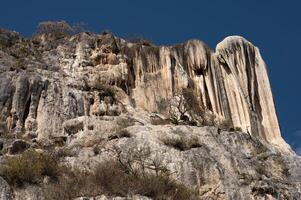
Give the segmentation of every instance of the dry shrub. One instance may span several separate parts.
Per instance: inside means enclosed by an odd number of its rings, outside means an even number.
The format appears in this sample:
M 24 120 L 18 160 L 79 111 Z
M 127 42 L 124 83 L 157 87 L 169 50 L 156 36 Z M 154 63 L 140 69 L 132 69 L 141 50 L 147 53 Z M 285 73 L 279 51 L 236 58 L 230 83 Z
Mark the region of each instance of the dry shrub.
M 222 130 L 228 131 L 232 126 L 232 122 L 229 120 L 221 120 L 223 121 L 219 122 L 218 127 Z
M 131 137 L 131 133 L 127 130 L 125 129 L 123 129 L 118 132 L 117 133 L 118 138 L 129 137 Z
M 242 130 L 242 128 L 240 127 L 230 127 L 229 130 L 231 132 L 238 131 L 236 132 L 241 132 Z
M 126 38 L 126 41 L 130 43 L 133 43 L 145 46 L 153 46 L 153 43 L 151 41 L 140 36 L 134 36 Z
M 73 29 L 66 21 L 60 21 L 56 22 L 50 21 L 47 21 L 39 23 L 37 30 L 37 34 L 50 34 L 58 38 L 66 36 L 72 34 L 74 30 Z
M 170 119 L 172 123 L 177 125 L 180 124 L 185 124 L 194 126 L 199 125 L 211 125 L 209 126 L 215 125 L 215 115 L 209 110 L 205 109 L 205 108 L 203 104 L 195 95 L 193 89 L 190 88 L 186 88 L 181 91 L 175 94 L 173 98 L 170 99 L 169 104 L 169 113 Z
M 174 200 L 198 199 L 195 191 L 189 189 L 183 185 L 172 180 L 167 175 L 159 174 L 142 173 L 134 174 L 130 173 L 127 168 L 120 163 L 114 160 L 110 160 L 99 164 L 93 172 L 84 172 L 77 170 L 68 170 L 59 178 L 57 182 L 54 182 L 44 187 L 44 193 L 46 200 L 73 199 L 82 196 L 96 196 L 100 194 L 104 194 L 112 196 L 123 196 L 125 197 L 129 195 L 136 194 L 147 196 L 156 199 L 176 199 Z
M 58 177 L 60 168 L 57 161 L 51 155 L 43 153 L 39 153 L 33 150 L 29 150 L 19 155 L 13 157 L 9 157 L 5 162 L 1 169 L 0 175 L 6 179 L 9 184 L 16 186 L 21 186 L 25 183 L 29 183 L 36 184 L 41 182 L 46 175 L 52 179 L 56 179 Z
M 125 196 L 136 194 L 147 196 L 153 199 L 176 199 L 174 200 L 198 199 L 198 195 L 196 191 L 190 189 L 170 178 L 170 174 L 166 173 L 166 169 L 161 162 L 157 159 L 149 163 L 146 161 L 150 153 L 148 149 L 144 150 L 138 150 L 124 160 L 120 157 L 116 160 L 111 160 L 101 163 L 92 171 L 83 171 L 66 166 L 59 166 L 57 161 L 50 155 L 30 150 L 19 155 L 7 159 L 1 171 L 1 175 L 12 185 L 17 186 L 21 186 L 25 183 L 34 184 L 39 184 L 42 188 L 46 200 L 72 199 L 83 196 L 96 196 L 102 194 L 113 196 Z M 131 169 L 137 162 L 141 166 L 133 170 Z M 47 184 L 44 177 L 49 177 Z
M 113 86 L 103 83 L 102 82 L 99 78 L 95 80 L 93 84 L 93 89 L 99 90 L 101 99 L 102 101 L 104 97 L 108 97 L 112 98 L 112 101 L 114 101 L 110 103 L 112 103 L 116 102 L 117 98 L 116 100 L 116 92 Z
M 131 137 L 131 133 L 127 130 L 126 129 L 126 128 L 134 125 L 135 123 L 133 119 L 129 118 L 120 118 L 122 117 L 116 119 L 118 120 L 116 121 L 117 125 L 115 128 L 115 132 L 108 136 L 109 141 L 110 140 L 116 139 L 118 138 Z
M 131 133 L 127 130 L 126 129 L 123 129 L 119 130 L 113 134 L 108 137 L 109 140 L 117 139 L 118 138 L 127 138 L 131 137 Z
M 58 159 L 65 157 L 72 157 L 74 156 L 74 152 L 72 152 L 72 150 L 70 148 L 66 147 L 63 147 L 56 149 L 53 154 L 54 154 L 54 156 Z
M 179 136 L 181 137 L 176 137 L 170 138 L 172 137 L 167 138 L 163 138 L 162 141 L 166 146 L 169 146 L 179 150 L 182 151 L 188 150 L 192 148 L 196 148 L 201 147 L 201 143 L 199 141 L 197 137 L 187 138 L 183 136 Z
M 171 123 L 170 119 L 155 118 L 152 118 L 151 120 L 151 124 L 154 125 L 163 125 L 170 124 Z
M 96 195 L 101 193 L 99 184 L 96 183 L 92 173 L 80 171 L 81 170 L 75 169 L 71 170 L 70 167 L 65 167 L 57 181 L 52 182 L 49 184 L 43 186 L 43 190 L 45 198 L 45 200 L 50 200 L 73 199 L 82 196 L 96 196 Z
M 177 200 L 192 199 L 197 199 L 197 195 L 195 191 L 189 189 L 183 185 L 174 181 L 175 180 L 170 179 L 168 175 L 160 174 L 143 173 L 133 174 L 128 172 L 127 168 L 115 161 L 110 161 L 106 163 L 98 166 L 95 171 L 94 174 L 97 183 L 101 183 L 101 188 L 106 194 L 111 195 L 127 196 L 129 194 L 138 194 L 149 197 L 155 199 L 173 199 Z
M 133 119 L 129 118 L 118 118 L 117 121 L 117 128 L 116 132 L 120 131 L 121 130 L 134 125 L 135 123 L 135 121 Z
M 201 103 L 194 94 L 194 91 L 190 88 L 185 88 L 184 90 L 183 88 L 182 94 L 185 100 L 185 105 L 190 113 L 191 112 L 192 112 L 197 115 L 203 117 L 205 112 L 204 105 L 201 104 Z

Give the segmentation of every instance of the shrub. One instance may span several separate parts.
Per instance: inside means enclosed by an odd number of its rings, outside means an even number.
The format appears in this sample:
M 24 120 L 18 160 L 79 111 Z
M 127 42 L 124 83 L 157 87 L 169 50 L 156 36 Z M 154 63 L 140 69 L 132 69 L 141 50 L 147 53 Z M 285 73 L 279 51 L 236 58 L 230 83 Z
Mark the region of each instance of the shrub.
M 242 130 L 242 128 L 240 127 L 231 127 L 230 126 L 229 131 L 233 132 L 236 131 L 241 132 Z
M 230 129 L 232 126 L 232 122 L 229 120 L 224 120 L 220 122 L 219 122 L 218 126 L 221 130 L 225 130 L 226 131 L 230 130 Z
M 111 140 L 119 138 L 124 138 L 124 137 L 128 138 L 131 137 L 131 133 L 127 130 L 126 129 L 123 129 L 119 130 L 115 133 L 109 136 L 108 139 Z
M 160 100 L 156 102 L 157 105 L 157 109 L 161 112 L 159 113 L 163 113 L 167 111 L 168 111 L 170 101 L 169 103 L 168 99 L 160 99 Z
M 29 183 L 36 184 L 43 180 L 43 176 L 47 176 L 53 179 L 57 178 L 59 173 L 59 169 L 58 162 L 51 156 L 47 154 L 37 152 L 33 150 L 29 150 L 20 155 L 8 158 L 5 162 L 1 169 L 0 175 L 6 179 L 9 184 L 16 186 L 22 186 L 25 182 Z
M 101 82 L 101 80 L 97 79 L 94 84 L 94 89 L 98 90 L 100 92 L 101 100 L 103 100 L 105 96 L 106 97 L 110 97 L 112 100 L 111 104 L 112 103 L 116 102 L 116 93 L 113 86 L 108 85 Z
M 164 125 L 172 123 L 171 122 L 171 120 L 169 119 L 165 119 L 157 117 L 158 118 L 151 118 L 151 124 L 154 125 Z
M 285 167 L 283 167 L 282 172 L 282 174 L 286 177 L 290 177 L 291 175 L 290 170 L 289 172 L 289 168 Z
M 43 22 L 39 23 L 37 30 L 37 33 L 40 34 L 50 34 L 56 37 L 57 38 L 65 37 L 66 36 L 72 34 L 74 30 L 73 29 L 67 22 L 63 21 L 54 22 L 52 21 L 45 21 L 47 22 Z
M 89 32 L 88 28 L 88 24 L 87 24 L 83 22 L 79 22 L 72 25 L 72 32 L 75 34 L 85 32 Z
M 238 131 L 241 132 L 242 130 L 242 128 L 240 127 L 234 127 L 234 131 Z
M 170 179 L 168 175 L 160 174 L 157 175 L 149 173 L 141 173 L 135 174 L 129 173 L 127 169 L 122 165 L 115 161 L 110 161 L 100 165 L 95 169 L 94 175 L 96 182 L 101 184 L 101 190 L 110 195 L 115 195 L 126 196 L 129 194 L 138 194 L 142 195 L 147 196 L 154 199 L 173 199 L 177 200 L 192 199 L 197 199 L 197 194 L 196 192 L 185 187 L 185 186 Z
M 127 43 L 128 42 L 137 44 L 147 46 L 153 46 L 153 43 L 149 40 L 146 39 L 142 37 L 136 36 L 132 36 L 134 37 L 130 37 L 126 38 Z
M 123 129 L 118 132 L 117 133 L 118 138 L 129 137 L 131 137 L 131 135 L 129 131 L 125 129 Z
M 58 159 L 65 157 L 71 157 L 75 156 L 71 149 L 67 147 L 62 147 L 60 148 L 59 148 L 55 150 L 54 149 L 53 155 Z
M 186 106 L 188 111 L 193 113 L 204 118 L 205 111 L 204 109 L 204 105 L 201 104 L 200 100 L 198 100 L 194 93 L 194 91 L 190 88 L 185 88 L 184 90 L 183 88 L 182 94 L 184 98 L 185 102 L 185 106 Z
M 0 49 L 3 49 L 7 47 L 7 45 L 4 41 L 0 40 Z
M 92 174 L 92 173 L 80 171 L 81 170 L 75 169 L 71 170 L 70 167 L 65 167 L 62 174 L 61 175 L 58 179 L 58 180 L 47 185 L 44 185 L 43 190 L 45 200 L 50 200 L 73 199 L 82 196 L 96 196 L 96 195 L 101 193 L 100 189 L 100 185 L 93 180 L 95 180 Z
M 59 178 L 57 182 L 54 182 L 44 187 L 44 193 L 46 200 L 67 199 L 73 199 L 82 196 L 95 196 L 101 194 L 105 194 L 115 196 L 127 196 L 130 194 L 138 194 L 150 197 L 154 199 L 173 199 L 177 200 L 192 199 L 197 199 L 197 193 L 193 190 L 189 189 L 183 185 L 172 180 L 167 175 L 159 174 L 142 173 L 136 174 L 129 173 L 126 167 L 120 163 L 114 160 L 110 160 L 99 164 L 92 172 L 85 172 L 77 170 L 71 170 L 66 168 L 67 171 Z
M 162 140 L 165 145 L 168 146 L 172 147 L 181 151 L 190 150 L 188 149 L 194 148 L 201 147 L 201 145 L 197 137 L 187 138 L 183 137 L 185 136 L 179 136 L 181 137 L 167 138 L 163 138 Z
M 171 122 L 177 125 L 179 124 L 198 125 L 198 124 L 205 125 L 211 125 L 209 126 L 215 125 L 215 115 L 210 111 L 205 109 L 205 108 L 201 101 L 195 96 L 194 91 L 190 88 L 186 88 L 181 91 L 175 94 L 174 97 L 169 100 L 169 109 L 168 109 Z
M 0 132 L 0 138 L 9 139 L 13 139 L 15 137 L 14 134 L 10 133 L 9 132 L 5 130 L 6 131 Z
M 116 132 L 120 131 L 121 130 L 134 125 L 135 123 L 134 119 L 128 118 L 118 118 L 117 121 L 117 125 Z

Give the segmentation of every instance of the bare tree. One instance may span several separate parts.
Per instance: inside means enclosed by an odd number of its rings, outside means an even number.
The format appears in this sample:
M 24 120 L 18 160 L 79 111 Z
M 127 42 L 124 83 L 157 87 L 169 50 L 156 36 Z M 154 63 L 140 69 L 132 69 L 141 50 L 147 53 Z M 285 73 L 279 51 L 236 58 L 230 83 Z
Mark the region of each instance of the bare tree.
M 178 124 L 180 120 L 183 120 L 187 118 L 187 114 L 188 110 L 184 96 L 182 94 L 178 93 L 179 94 L 175 94 L 173 98 L 170 101 L 169 107 L 169 111 L 170 117 L 173 123 Z
M 202 101 L 195 96 L 195 94 L 192 89 L 188 88 L 186 88 L 181 91 L 175 94 L 169 101 L 169 113 L 172 123 L 176 124 L 183 123 L 187 123 L 191 125 L 197 125 L 197 124 L 210 126 L 215 125 L 216 115 L 211 111 L 206 109 Z
M 120 147 L 114 146 L 111 150 L 115 156 L 120 165 L 123 167 L 126 172 L 132 175 L 137 176 L 142 176 L 147 175 L 148 172 L 154 171 L 157 176 L 159 175 L 163 175 L 163 174 L 168 176 L 172 173 L 168 170 L 165 164 L 163 164 L 163 160 L 159 158 L 158 154 L 154 157 L 151 156 L 151 151 L 150 147 L 147 145 L 142 148 L 136 147 L 129 148 L 122 151 Z
M 196 116 L 196 115 L 202 117 L 204 116 L 204 108 L 191 89 L 186 88 L 182 90 L 182 91 L 175 94 L 171 100 L 170 98 L 169 105 L 169 109 L 170 119 L 171 119 L 173 123 L 177 124 L 181 121 L 185 121 L 187 122 L 195 120 Z

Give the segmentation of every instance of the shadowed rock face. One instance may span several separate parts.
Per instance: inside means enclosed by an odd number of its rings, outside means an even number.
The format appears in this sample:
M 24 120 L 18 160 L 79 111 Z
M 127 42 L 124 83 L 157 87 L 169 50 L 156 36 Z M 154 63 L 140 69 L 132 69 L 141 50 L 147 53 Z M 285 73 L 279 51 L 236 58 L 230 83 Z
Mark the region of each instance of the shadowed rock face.
M 1 65 L 0 108 L 2 124 L 11 121 L 11 127 L 21 131 L 25 126 L 25 131 L 37 131 L 40 137 L 47 137 L 51 134 L 63 134 L 62 124 L 67 120 L 81 116 L 92 115 L 102 115 L 108 112 L 108 106 L 104 102 L 103 97 L 97 89 L 97 85 L 102 84 L 117 86 L 129 100 L 126 104 L 152 112 L 160 112 L 160 102 L 166 101 L 184 88 L 191 88 L 201 103 L 207 109 L 211 111 L 221 120 L 228 120 L 235 127 L 240 127 L 245 131 L 281 146 L 285 145 L 281 137 L 266 67 L 258 49 L 244 38 L 237 36 L 228 37 L 218 44 L 215 51 L 210 50 L 204 43 L 198 40 L 192 40 L 182 44 L 173 46 L 147 46 L 140 44 L 129 43 L 110 34 L 98 35 L 83 33 L 70 37 L 54 39 L 48 35 L 40 35 L 27 40 L 22 39 L 15 32 L 2 31 L 1 38 L 7 46 L 2 48 L 1 55 Z M 118 113 L 118 105 L 110 104 L 113 113 Z

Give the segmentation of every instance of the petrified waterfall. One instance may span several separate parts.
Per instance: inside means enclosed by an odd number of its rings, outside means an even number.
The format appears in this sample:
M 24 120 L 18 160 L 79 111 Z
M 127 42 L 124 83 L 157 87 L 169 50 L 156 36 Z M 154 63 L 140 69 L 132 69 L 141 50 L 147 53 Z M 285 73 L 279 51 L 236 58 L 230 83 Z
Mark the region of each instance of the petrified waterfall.
M 167 100 L 183 88 L 191 88 L 202 104 L 220 119 L 230 121 L 234 127 L 241 127 L 243 131 L 262 138 L 269 142 L 281 145 L 284 143 L 281 137 L 270 85 L 265 64 L 257 47 L 240 36 L 229 36 L 217 45 L 215 51 L 208 48 L 206 44 L 198 40 L 192 40 L 185 43 L 173 46 L 157 46 L 132 43 L 108 34 L 99 35 L 88 33 L 83 33 L 57 41 L 48 35 L 39 35 L 27 40 L 23 39 L 15 33 L 2 30 L 2 34 L 11 37 L 10 45 L 13 50 L 1 52 L 0 97 L 0 111 L 2 124 L 9 123 L 10 128 L 34 132 L 40 137 L 65 134 L 62 125 L 69 120 L 73 120 L 83 116 L 114 114 L 122 112 L 119 105 L 115 105 L 101 96 L 95 85 L 104 84 L 116 86 L 120 90 L 119 101 L 126 105 L 152 112 L 160 112 L 159 103 L 163 100 Z M 22 46 L 27 54 L 15 56 L 11 53 L 17 45 Z M 19 70 L 21 58 L 23 70 Z
M 217 115 L 232 122 L 234 127 L 241 127 L 243 131 L 251 132 L 251 134 L 260 136 L 270 142 L 277 143 L 282 140 L 276 114 L 270 85 L 265 64 L 257 47 L 256 47 L 242 37 L 236 36 L 230 36 L 217 45 L 215 52 L 209 49 L 203 42 L 196 40 L 192 40 L 180 45 L 168 47 L 142 47 L 134 53 L 134 58 L 132 56 L 135 81 L 135 85 L 133 91 L 133 97 L 136 101 L 137 105 L 150 111 L 159 111 L 156 102 L 160 102 L 160 98 L 168 98 L 181 88 L 192 87 L 202 103 L 210 110 Z

